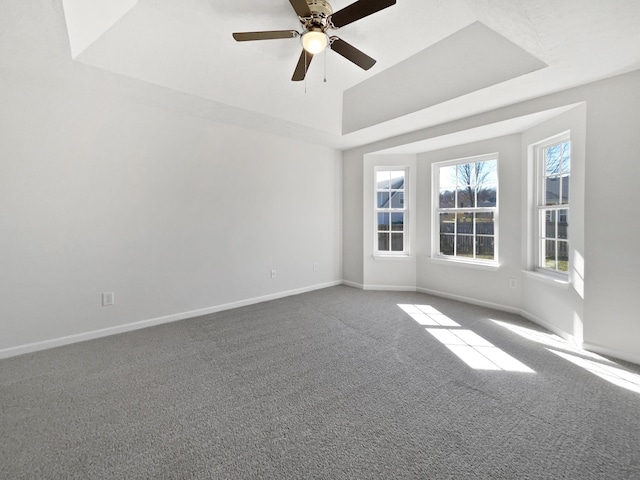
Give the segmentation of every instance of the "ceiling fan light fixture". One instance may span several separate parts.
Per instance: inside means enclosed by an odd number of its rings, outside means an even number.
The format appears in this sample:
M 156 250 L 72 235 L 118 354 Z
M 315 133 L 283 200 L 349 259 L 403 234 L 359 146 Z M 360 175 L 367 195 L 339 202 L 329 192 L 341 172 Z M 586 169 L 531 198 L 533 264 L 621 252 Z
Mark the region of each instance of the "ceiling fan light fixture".
M 301 38 L 302 45 L 305 50 L 309 53 L 313 55 L 320 53 L 326 49 L 329 43 L 329 39 L 327 35 L 323 32 L 318 30 L 311 30 L 304 33 Z

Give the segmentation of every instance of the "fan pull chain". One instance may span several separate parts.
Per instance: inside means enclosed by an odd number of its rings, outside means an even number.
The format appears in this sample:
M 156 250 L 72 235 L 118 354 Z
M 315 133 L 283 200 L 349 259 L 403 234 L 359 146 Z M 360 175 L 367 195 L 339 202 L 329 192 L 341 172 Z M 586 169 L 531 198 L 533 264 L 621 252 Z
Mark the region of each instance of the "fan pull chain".
M 307 52 L 305 48 L 304 50 L 304 57 L 305 55 L 304 64 L 305 69 L 304 82 L 304 92 L 306 95 L 307 91 L 307 64 L 308 66 L 307 57 Z
M 327 81 L 327 77 L 326 75 L 327 69 L 327 50 L 325 47 L 324 54 L 324 83 L 328 82 Z

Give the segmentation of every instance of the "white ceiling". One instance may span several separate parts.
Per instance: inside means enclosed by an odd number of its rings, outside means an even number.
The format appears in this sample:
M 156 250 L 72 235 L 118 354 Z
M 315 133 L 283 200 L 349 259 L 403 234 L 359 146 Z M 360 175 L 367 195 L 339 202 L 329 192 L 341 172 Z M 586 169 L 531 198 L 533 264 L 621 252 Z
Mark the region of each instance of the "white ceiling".
M 69 56 L 82 63 L 193 96 L 213 108 L 222 107 L 233 115 L 234 121 L 341 148 L 347 148 L 494 109 L 520 101 L 640 68 L 640 0 L 398 0 L 396 5 L 340 29 L 334 33 L 379 61 L 367 73 L 330 50 L 326 56 L 327 83 L 322 82 L 325 68 L 323 54 L 315 57 L 305 83 L 290 80 L 301 49 L 298 39 L 274 40 L 238 43 L 232 39 L 231 32 L 263 30 L 299 29 L 299 22 L 288 0 L 62 0 L 69 39 Z M 476 85 L 470 71 L 455 69 L 457 57 L 452 54 L 448 70 L 430 71 L 429 53 L 444 41 L 477 21 L 484 25 L 545 67 L 512 78 Z M 419 108 L 367 122 L 343 135 L 343 119 L 354 113 L 366 117 L 369 104 L 374 111 L 380 94 L 393 103 L 394 92 L 418 99 Z M 460 81 L 459 75 L 465 74 L 457 97 L 440 99 L 438 104 L 419 103 L 428 89 Z M 343 112 L 343 98 L 349 98 L 350 92 L 365 92 L 357 111 Z M 401 76 L 407 70 L 428 79 L 440 75 L 436 86 Z M 353 0 L 332 0 L 334 12 L 350 4 Z M 468 45 L 478 52 L 484 45 Z

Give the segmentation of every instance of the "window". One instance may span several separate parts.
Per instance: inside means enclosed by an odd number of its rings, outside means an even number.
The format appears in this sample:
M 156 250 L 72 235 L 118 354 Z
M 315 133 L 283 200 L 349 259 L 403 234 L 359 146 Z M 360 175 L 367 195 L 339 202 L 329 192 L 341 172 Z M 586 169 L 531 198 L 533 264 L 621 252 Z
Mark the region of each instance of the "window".
M 404 167 L 400 169 L 379 168 L 375 169 L 375 214 L 376 218 L 375 239 L 375 251 L 379 254 L 406 254 L 408 250 L 407 230 L 408 220 L 408 214 L 406 204 L 406 183 L 407 171 Z
M 536 241 L 536 266 L 538 270 L 566 275 L 569 269 L 569 240 L 568 236 L 571 150 L 571 144 L 568 134 L 563 134 L 535 146 L 536 170 L 537 216 Z
M 497 154 L 482 156 L 433 164 L 434 194 L 434 221 L 433 256 L 437 258 L 453 259 L 476 263 L 495 263 L 497 259 L 498 175 L 498 161 Z

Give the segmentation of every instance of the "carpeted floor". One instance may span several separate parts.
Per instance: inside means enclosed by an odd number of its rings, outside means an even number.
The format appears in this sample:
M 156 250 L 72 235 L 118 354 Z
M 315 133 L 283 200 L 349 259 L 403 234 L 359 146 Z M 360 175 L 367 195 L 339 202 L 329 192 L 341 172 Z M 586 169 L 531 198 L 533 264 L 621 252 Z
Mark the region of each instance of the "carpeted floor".
M 549 350 L 554 350 L 605 366 L 609 361 L 577 353 L 550 339 L 549 345 L 523 337 L 491 320 L 506 322 L 540 341 L 550 337 L 542 330 L 517 316 L 416 293 L 366 292 L 346 287 L 335 287 L 257 305 L 0 361 L 0 479 L 233 479 L 258 478 L 291 479 L 640 479 L 640 393 L 613 384 Z M 411 316 L 397 305 L 420 305 L 424 312 L 442 314 L 524 364 L 534 372 L 476 369 L 464 362 L 422 325 L 431 321 L 422 314 Z M 634 385 L 640 369 L 626 363 L 627 381 Z

